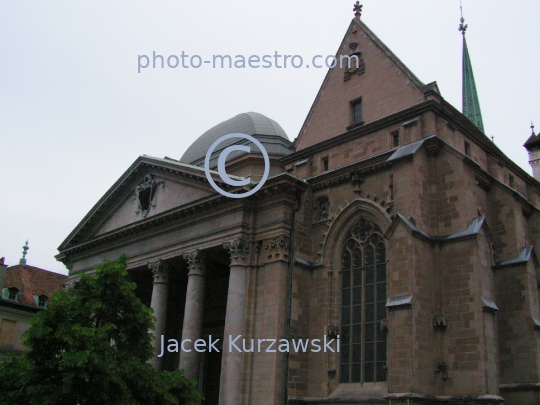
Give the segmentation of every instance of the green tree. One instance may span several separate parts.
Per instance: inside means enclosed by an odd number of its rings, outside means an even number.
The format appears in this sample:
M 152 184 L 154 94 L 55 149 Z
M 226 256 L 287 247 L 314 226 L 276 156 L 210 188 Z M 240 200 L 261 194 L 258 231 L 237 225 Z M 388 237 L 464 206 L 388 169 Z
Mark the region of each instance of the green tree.
M 200 396 L 195 381 L 187 379 L 181 370 L 158 372 L 147 362 L 153 355 L 149 330 L 154 328 L 153 311 L 145 306 L 134 294 L 135 284 L 127 281 L 127 256 L 123 255 L 113 263 L 107 261 L 91 275 L 82 275 L 76 287 L 67 291 L 59 291 L 52 296 L 46 310 L 39 313 L 30 320 L 32 325 L 23 336 L 25 345 L 32 350 L 18 357 L 13 357 L 0 364 L 0 404 L 26 403 L 32 405 L 101 405 L 105 404 L 132 405 L 140 404 L 189 405 L 194 404 Z

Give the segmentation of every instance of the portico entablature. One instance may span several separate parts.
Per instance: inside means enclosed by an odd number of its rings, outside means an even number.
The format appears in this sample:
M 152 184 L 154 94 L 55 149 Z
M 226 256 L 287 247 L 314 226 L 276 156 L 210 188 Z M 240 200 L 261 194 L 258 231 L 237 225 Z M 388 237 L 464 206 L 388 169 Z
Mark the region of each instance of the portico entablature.
M 179 256 L 184 252 L 193 249 L 203 249 L 218 246 L 240 234 L 246 235 L 253 240 L 262 240 L 268 235 L 283 231 L 289 225 L 282 222 L 275 223 L 273 211 L 277 214 L 291 210 L 298 195 L 308 187 L 305 183 L 287 174 L 278 175 L 268 180 L 262 189 L 252 197 L 244 199 L 235 199 L 222 196 L 209 186 L 203 169 L 173 161 L 142 156 L 132 166 L 96 205 L 59 248 L 60 252 L 57 258 L 68 266 L 72 274 L 93 269 L 105 258 L 114 259 L 124 253 L 130 255 L 129 268 L 144 266 L 147 262 Z M 148 198 L 148 204 L 139 204 L 142 193 L 144 198 Z M 218 182 L 218 175 L 214 180 Z

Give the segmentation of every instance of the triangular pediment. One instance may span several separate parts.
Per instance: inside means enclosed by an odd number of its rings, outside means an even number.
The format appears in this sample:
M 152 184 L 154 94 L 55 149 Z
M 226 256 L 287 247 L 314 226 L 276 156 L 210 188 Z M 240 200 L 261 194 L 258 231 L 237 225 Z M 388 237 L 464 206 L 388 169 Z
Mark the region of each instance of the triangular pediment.
M 163 159 L 146 156 L 141 156 L 134 163 L 105 194 L 72 232 L 59 248 L 60 252 L 66 248 L 83 243 L 106 234 L 112 233 L 127 226 L 148 220 L 157 215 L 162 215 L 179 207 L 205 200 L 217 194 L 207 181 L 206 174 L 202 168 L 186 164 L 170 159 Z M 216 177 L 213 172 L 214 182 L 221 183 Z
M 352 105 L 361 100 L 362 106 L 362 121 L 366 123 L 372 122 L 423 102 L 425 91 L 438 91 L 436 84 L 424 85 L 399 59 L 361 20 L 354 17 L 336 54 L 337 66 L 328 70 L 327 74 L 296 140 L 295 145 L 296 150 L 300 150 L 345 132 L 354 126 Z M 350 68 L 338 65 L 342 56 L 353 56 L 359 56 L 359 66 L 354 65 Z

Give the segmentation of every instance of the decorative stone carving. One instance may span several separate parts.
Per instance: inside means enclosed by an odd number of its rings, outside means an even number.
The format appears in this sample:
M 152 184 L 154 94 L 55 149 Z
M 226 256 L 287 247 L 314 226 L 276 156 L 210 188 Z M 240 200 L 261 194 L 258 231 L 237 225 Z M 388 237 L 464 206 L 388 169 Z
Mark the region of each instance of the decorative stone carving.
M 330 325 L 328 326 L 327 327 L 327 337 L 329 338 L 333 338 L 333 339 L 337 338 L 337 337 L 339 333 L 339 327 L 334 325 Z
M 204 275 L 204 271 L 203 258 L 200 249 L 196 249 L 189 252 L 183 254 L 184 259 L 187 261 L 189 269 L 189 275 L 196 274 L 200 275 Z
M 437 137 L 434 137 L 429 139 L 425 140 L 423 144 L 425 149 L 428 156 L 437 156 L 444 145 L 443 141 Z
M 486 191 L 490 190 L 492 186 L 492 181 L 488 174 L 486 175 L 480 171 L 475 171 L 475 184 L 477 185 Z
M 161 259 L 154 262 L 148 263 L 148 267 L 151 271 L 153 275 L 154 279 L 154 283 L 168 283 L 169 279 L 169 266 Z
M 230 242 L 224 243 L 223 247 L 229 251 L 231 261 L 231 265 L 235 265 L 244 264 L 245 260 L 249 255 L 250 251 L 250 245 L 245 238 L 240 237 Z
M 444 314 L 439 314 L 434 317 L 433 324 L 435 329 L 439 329 L 442 330 L 446 329 L 447 326 L 446 317 Z
M 389 328 L 388 325 L 388 320 L 387 318 L 380 320 L 380 331 L 383 332 L 387 332 Z
M 314 206 L 315 216 L 315 221 L 319 221 L 328 219 L 329 215 L 330 207 L 330 203 L 327 197 L 325 196 L 323 197 L 319 197 L 316 201 L 316 205 Z
M 350 173 L 346 173 L 336 177 L 332 177 L 331 179 L 325 180 L 312 186 L 313 191 L 316 191 L 328 188 L 337 186 L 345 183 L 349 181 L 350 179 Z
M 361 184 L 365 183 L 365 178 L 361 176 L 359 172 L 355 170 L 356 171 L 351 172 L 351 182 L 355 187 L 354 193 L 360 195 L 362 192 L 360 188 Z
M 448 367 L 446 362 L 437 362 L 435 372 L 437 373 L 441 373 L 442 379 L 445 380 L 449 379 L 448 371 Z
M 265 240 L 263 244 L 269 258 L 273 257 L 282 257 L 287 258 L 289 254 L 290 243 L 290 239 L 283 234 L 273 239 Z
M 523 206 L 522 207 L 522 215 L 527 218 L 528 218 L 532 215 L 533 211 L 533 209 L 529 207 Z
M 145 218 L 148 214 L 151 208 L 156 206 L 156 191 L 159 185 L 164 185 L 165 182 L 163 181 L 156 182 L 151 174 L 146 174 L 143 179 L 136 188 L 135 192 L 137 203 L 137 207 L 136 214 L 142 213 L 142 217 Z
M 351 79 L 352 75 L 360 75 L 365 73 L 365 63 L 362 56 L 362 52 L 359 50 L 357 50 L 359 44 L 355 42 L 348 44 L 351 51 L 348 58 L 343 57 L 343 62 L 347 61 L 349 63 L 343 67 L 345 68 L 344 75 L 344 81 L 347 81 Z

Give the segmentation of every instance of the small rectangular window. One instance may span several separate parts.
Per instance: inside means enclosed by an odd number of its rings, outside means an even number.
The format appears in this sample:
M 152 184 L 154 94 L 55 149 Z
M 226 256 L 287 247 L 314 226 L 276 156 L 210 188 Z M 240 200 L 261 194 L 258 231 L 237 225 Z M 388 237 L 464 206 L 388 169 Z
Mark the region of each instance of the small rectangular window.
M 400 137 L 399 130 L 395 130 L 397 131 L 392 131 L 391 134 L 392 140 L 391 138 L 392 143 L 392 147 L 399 147 L 400 145 Z
M 322 164 L 322 171 L 328 171 L 329 169 L 329 160 L 328 156 L 326 156 L 321 158 Z
M 465 153 L 467 156 L 471 156 L 471 151 L 470 144 L 468 142 L 464 142 L 464 145 Z
M 46 307 L 47 305 L 48 300 L 46 296 L 44 295 L 40 295 L 38 299 L 38 306 L 41 307 Z
M 362 104 L 361 100 L 360 100 L 358 101 L 357 101 L 352 104 L 353 112 L 353 124 L 363 123 Z
M 515 188 L 515 183 L 514 176 L 510 175 L 509 176 L 509 185 L 511 188 Z
M 17 300 L 18 298 L 18 294 L 19 290 L 13 287 L 7 290 L 7 298 L 11 300 Z

